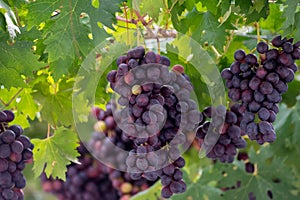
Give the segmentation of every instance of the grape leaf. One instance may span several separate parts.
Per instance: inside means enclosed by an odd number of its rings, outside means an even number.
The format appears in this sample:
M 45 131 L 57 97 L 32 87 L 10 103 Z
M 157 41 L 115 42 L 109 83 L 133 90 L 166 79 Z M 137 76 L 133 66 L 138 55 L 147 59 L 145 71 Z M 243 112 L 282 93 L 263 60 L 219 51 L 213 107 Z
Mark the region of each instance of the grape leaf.
M 8 88 L 13 86 L 16 87 L 27 87 L 21 75 L 25 75 L 27 77 L 32 77 L 34 71 L 38 70 L 45 65 L 41 64 L 43 63 L 38 62 L 37 58 L 31 50 L 33 43 L 29 42 L 18 42 L 13 45 L 9 45 L 5 42 L 0 42 L 0 53 L 1 57 L 0 64 L 0 75 L 1 73 L 0 85 L 3 85 Z
M 148 189 L 139 193 L 135 195 L 131 198 L 129 199 L 132 200 L 155 200 L 159 199 L 160 195 L 161 188 L 162 188 L 160 181 L 157 181 L 155 184 Z
M 252 192 L 257 199 L 268 199 L 268 191 L 272 193 L 272 199 L 278 199 L 285 200 L 298 199 L 291 191 L 296 188 L 294 187 L 293 182 L 295 179 L 294 175 L 284 163 L 286 159 L 281 159 L 274 157 L 274 153 L 268 150 L 269 147 L 261 147 L 260 151 L 255 152 L 252 147 L 248 153 L 250 162 L 257 166 L 254 174 L 245 172 L 245 166 L 244 162 L 235 161 L 234 165 L 230 164 L 218 164 L 218 168 L 219 172 L 224 174 L 223 178 L 220 182 L 220 187 L 224 188 L 234 186 L 240 180 L 241 186 L 232 190 L 229 190 L 224 193 L 224 199 L 248 199 L 248 195 Z M 285 172 L 289 171 L 289 173 Z
M 207 9 L 208 10 L 214 15 L 220 14 L 218 12 L 218 8 L 217 10 L 219 2 L 218 0 L 212 0 L 208 1 L 204 0 L 201 0 L 201 2 Z
M 298 27 L 300 27 L 300 12 L 297 12 L 295 15 L 295 25 L 293 26 L 297 27 L 295 32 L 294 40 L 297 41 L 299 41 L 300 39 L 300 29 Z
M 266 29 L 272 32 L 276 33 L 280 29 L 282 25 L 285 20 L 282 16 L 280 12 L 280 5 L 273 3 L 269 5 L 270 9 L 270 12 L 266 20 L 260 20 L 260 26 L 262 29 Z
M 40 113 L 41 111 L 41 116 L 43 120 L 45 120 L 54 125 L 61 124 L 67 126 L 71 125 L 73 123 L 72 106 L 72 101 L 73 81 L 64 79 L 57 85 L 56 85 L 54 90 L 58 91 L 51 91 L 52 84 L 48 82 L 46 76 L 41 76 L 36 82 L 32 89 L 37 92 L 33 93 L 33 97 L 39 102 L 42 107 Z
M 215 187 L 217 181 L 222 178 L 221 174 L 217 174 L 212 170 L 212 166 L 202 169 L 201 174 L 197 180 L 193 182 L 192 183 L 190 179 L 188 184 L 187 185 L 187 190 L 185 193 L 176 195 L 172 197 L 172 200 L 191 199 L 203 200 L 210 199 L 219 199 L 223 192 L 219 189 Z M 186 178 L 183 179 L 186 180 Z
M 226 36 L 229 34 L 226 31 L 226 22 L 222 25 L 218 22 L 218 18 L 208 11 L 203 13 L 196 11 L 198 10 L 194 10 L 190 12 L 189 12 L 186 17 L 182 20 L 181 21 L 182 32 L 186 33 L 188 31 L 192 33 L 192 37 L 197 41 L 203 43 L 208 42 L 208 44 L 210 44 L 214 45 L 217 49 L 222 50 L 226 40 Z
M 259 10 L 261 11 L 259 11 L 253 7 L 250 10 L 246 17 L 247 17 L 247 19 L 246 23 L 250 24 L 250 23 L 259 21 L 262 18 L 266 19 L 268 17 L 269 11 L 269 4 L 268 2 L 260 9 Z
M 285 21 L 283 25 L 283 28 L 288 28 L 286 27 L 293 26 L 295 23 L 295 16 L 298 4 L 300 3 L 300 0 L 288 0 L 290 1 L 285 1 L 285 3 L 284 3 L 286 7 L 283 12 L 283 15 L 286 20 Z
M 15 118 L 13 122 L 14 124 L 18 124 L 20 126 L 24 129 L 28 128 L 29 127 L 30 127 L 29 121 L 27 119 L 27 115 L 22 113 L 18 111 L 19 112 L 15 112 Z
M 53 178 L 59 177 L 58 178 L 66 181 L 66 174 L 65 174 L 67 170 L 66 166 L 74 162 L 78 162 L 77 158 L 79 154 L 76 149 L 79 145 L 78 141 L 77 136 L 72 130 L 61 127 L 56 130 L 54 135 L 50 137 L 43 140 L 39 139 L 32 139 L 32 143 L 36 146 L 33 151 L 34 155 L 34 164 L 33 169 L 36 177 L 38 177 L 44 170 L 48 178 L 51 174 Z
M 253 5 L 251 0 L 235 0 L 235 5 L 240 7 L 242 13 L 247 13 L 249 10 Z
M 6 88 L 1 88 L 0 91 L 0 96 L 3 103 L 8 104 L 6 105 L 1 105 L 2 103 L 0 105 L 0 109 L 9 109 L 14 111 L 15 117 L 13 123 L 19 125 L 23 127 L 23 129 L 27 128 L 30 126 L 29 122 L 27 118 L 29 117 L 31 120 L 35 120 L 36 114 L 39 110 L 38 106 L 31 95 L 32 91 L 30 88 L 16 88 L 12 87 L 8 89 Z
M 164 5 L 163 1 L 159 0 L 148 0 L 146 1 L 142 1 L 139 3 L 140 7 L 140 11 L 142 15 L 147 13 L 149 16 L 155 20 L 157 20 L 159 16 L 160 10 L 160 9 L 164 7 Z
M 36 114 L 39 110 L 38 106 L 34 100 L 32 94 L 32 90 L 29 88 L 24 88 L 22 92 L 19 97 L 20 98 L 20 102 L 17 104 L 18 110 L 19 110 L 24 114 L 30 118 L 33 121 L 36 115 Z
M 45 46 L 44 53 L 48 53 L 48 62 L 54 75 L 55 80 L 58 80 L 62 75 L 67 73 L 77 59 L 81 60 L 99 43 L 105 39 L 108 36 L 104 29 L 99 27 L 99 23 L 108 27 L 114 29 L 113 25 L 116 21 L 114 13 L 120 11 L 119 5 L 122 0 L 112 0 L 114 1 L 101 0 L 99 4 L 99 8 L 95 8 L 90 2 L 75 0 L 69 1 L 55 0 L 57 1 L 43 0 L 30 3 L 27 6 L 28 10 L 27 21 L 28 19 L 29 28 L 36 26 L 43 22 L 46 24 L 43 29 L 44 37 L 45 37 L 44 44 Z M 55 17 L 52 13 L 56 11 L 57 15 Z M 62 64 L 58 63 L 62 60 Z
M 281 104 L 279 108 L 281 110 L 278 114 L 277 119 L 275 122 L 274 127 L 277 133 L 277 138 L 275 142 L 271 145 L 270 149 L 276 156 L 281 157 L 286 157 L 286 164 L 293 167 L 297 173 L 300 179 L 300 162 L 297 162 L 300 156 L 300 145 L 299 147 L 300 135 L 298 134 L 300 127 L 300 96 L 298 96 L 296 104 L 293 107 L 289 108 L 284 104 Z
M 266 5 L 267 3 L 268 5 L 268 0 L 262 0 L 258 1 L 254 1 L 254 2 L 253 6 L 255 10 L 256 10 L 259 14 L 262 10 Z

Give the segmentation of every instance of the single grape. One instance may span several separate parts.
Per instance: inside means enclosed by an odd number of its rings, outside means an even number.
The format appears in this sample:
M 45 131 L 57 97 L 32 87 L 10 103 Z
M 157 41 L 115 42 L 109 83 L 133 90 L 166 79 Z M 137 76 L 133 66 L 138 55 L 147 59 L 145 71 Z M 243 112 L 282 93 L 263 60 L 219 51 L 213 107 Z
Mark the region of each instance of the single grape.
M 270 116 L 270 114 L 269 110 L 265 109 L 267 108 L 262 107 L 258 112 L 258 115 L 261 120 L 264 121 L 268 120 Z
M 161 195 L 162 197 L 167 199 L 171 197 L 173 195 L 172 191 L 171 191 L 169 186 L 166 186 L 162 188 Z
M 249 68 L 250 67 L 248 63 L 242 63 L 241 62 L 240 67 L 241 72 L 246 72 Z M 246 59 L 247 61 L 247 56 Z
M 257 63 L 257 57 L 253 54 L 250 54 L 246 55 L 246 59 L 245 57 L 246 62 L 253 65 Z
M 240 61 L 244 60 L 244 59 L 246 56 L 245 52 L 242 50 L 237 50 L 236 52 L 235 50 L 234 57 L 236 61 Z
M 279 77 L 277 73 L 273 72 L 269 73 L 266 77 L 266 80 L 274 85 L 276 85 L 279 81 Z
M 222 70 L 221 75 L 223 79 L 232 79 L 233 75 L 229 68 L 226 68 Z
M 1 111 L 0 114 L 0 122 L 6 122 L 7 120 L 7 116 L 5 112 Z
M 14 142 L 10 144 L 12 152 L 19 154 L 22 153 L 22 152 L 24 148 L 23 144 L 19 141 L 15 140 L 17 141 L 14 141 Z
M 117 62 L 117 66 L 118 66 L 122 63 L 126 63 L 127 59 L 127 56 L 121 55 L 123 56 L 118 57 L 116 64 Z
M 111 83 L 117 82 L 116 81 L 117 70 L 113 70 L 111 71 L 107 74 L 106 79 Z
M 289 42 L 285 42 L 282 47 L 283 47 L 284 52 L 287 53 L 292 53 L 294 49 L 293 46 L 293 44 Z
M 275 37 L 274 37 L 271 42 L 273 46 L 277 47 L 281 47 L 283 43 L 283 42 L 280 35 Z
M 170 66 L 170 59 L 165 56 L 160 56 L 160 63 L 166 66 Z
M 15 139 L 15 133 L 11 130 L 7 130 L 3 132 L 2 132 L 0 136 L 1 140 L 6 143 L 8 144 L 13 142 Z
M 277 64 L 275 60 L 267 60 L 269 61 L 265 62 L 263 66 L 265 69 L 270 71 L 276 68 Z
M 296 59 L 300 59 L 300 49 L 298 48 L 294 49 L 294 51 L 292 53 L 293 58 Z
M 259 42 L 256 47 L 257 51 L 262 54 L 266 53 L 268 50 L 268 45 L 264 42 Z
M 278 60 L 281 64 L 288 66 L 292 65 L 294 63 L 293 59 L 291 55 L 286 53 L 283 53 L 279 55 Z
M 135 48 L 128 51 L 127 55 L 128 59 L 132 59 L 131 58 L 135 59 L 139 59 L 143 58 L 144 54 L 145 56 L 145 51 L 144 47 L 140 46 L 139 46 L 135 47 Z
M 8 158 L 11 153 L 11 152 L 9 144 L 0 144 L 0 158 Z
M 255 77 L 252 78 L 249 83 L 249 87 L 253 90 L 257 90 L 258 89 L 260 84 L 261 84 L 261 79 L 259 79 L 259 78 L 255 76 Z
M 230 67 L 230 71 L 234 74 L 239 74 L 241 72 L 240 69 L 240 63 L 239 62 L 236 62 L 232 63 Z
M 263 81 L 260 86 L 259 91 L 263 94 L 271 94 L 273 90 L 273 87 L 271 83 Z
M 278 50 L 274 49 L 269 50 L 266 54 L 266 59 L 269 60 L 274 60 L 272 59 L 276 60 L 278 55 Z

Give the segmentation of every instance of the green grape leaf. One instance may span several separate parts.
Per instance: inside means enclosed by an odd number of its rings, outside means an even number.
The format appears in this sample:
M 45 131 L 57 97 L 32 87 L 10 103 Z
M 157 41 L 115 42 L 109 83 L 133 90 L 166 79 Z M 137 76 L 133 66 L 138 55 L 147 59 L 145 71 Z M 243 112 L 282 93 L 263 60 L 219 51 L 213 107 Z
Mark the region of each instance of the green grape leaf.
M 218 8 L 217 10 L 219 2 L 218 0 L 212 0 L 208 1 L 204 0 L 201 0 L 201 2 L 207 9 L 208 10 L 214 15 L 220 14 L 218 12 Z
M 300 95 L 300 89 L 299 91 L 300 85 L 300 81 L 296 79 L 295 80 L 288 84 L 288 91 L 284 94 L 283 95 L 283 102 L 287 104 L 290 108 L 291 107 L 295 105 L 297 101 L 296 97 Z
M 299 41 L 300 39 L 300 29 L 297 27 L 300 27 L 300 12 L 297 12 L 295 15 L 295 23 L 294 27 L 296 27 L 296 29 L 294 39 L 295 41 Z
M 113 25 L 116 21 L 115 16 L 116 12 L 120 11 L 119 5 L 123 0 L 115 0 L 111 1 L 101 0 L 98 9 L 94 7 L 91 2 L 81 1 L 76 0 L 66 1 L 58 0 L 54 1 L 48 0 L 42 0 L 38 1 L 32 2 L 27 5 L 28 10 L 27 21 L 28 19 L 29 29 L 44 22 L 43 31 L 45 40 L 43 42 L 45 46 L 44 53 L 47 53 L 49 64 L 55 80 L 58 80 L 62 75 L 70 73 L 73 65 L 77 60 L 81 61 L 95 46 L 105 39 L 108 35 L 101 26 L 105 25 L 111 29 L 115 29 Z
M 148 15 L 156 21 L 158 19 L 160 11 L 160 9 L 164 7 L 164 5 L 163 1 L 159 0 L 148 0 L 146 1 L 141 1 L 140 4 L 140 11 L 142 15 L 147 13 Z
M 57 60 L 51 63 L 50 64 L 50 70 L 55 81 L 57 81 L 65 74 L 67 74 L 73 70 L 71 69 L 76 67 L 74 63 L 71 63 L 75 61 L 71 58 L 72 57 L 67 56 L 63 58 L 60 58 Z
M 56 130 L 54 135 L 50 137 L 43 140 L 39 139 L 32 139 L 32 143 L 36 146 L 33 151 L 34 155 L 34 164 L 33 169 L 36 177 L 38 177 L 44 170 L 48 178 L 51 174 L 53 178 L 59 177 L 58 178 L 66 181 L 66 174 L 67 168 L 65 167 L 73 162 L 78 162 L 77 158 L 79 154 L 76 149 L 79 145 L 77 136 L 74 132 L 69 129 L 63 128 L 61 127 Z
M 44 76 L 39 78 L 33 88 L 37 92 L 33 93 L 34 100 L 35 98 L 42 107 L 40 113 L 41 111 L 41 116 L 43 120 L 45 120 L 54 125 L 60 124 L 68 126 L 73 124 L 72 105 L 72 97 L 73 85 L 74 81 L 63 79 L 60 83 L 56 85 L 54 90 L 52 86 L 47 80 L 48 77 Z M 58 91 L 51 91 L 56 90 Z
M 293 26 L 295 23 L 295 16 L 298 4 L 300 3 L 300 0 L 288 0 L 290 1 L 285 1 L 285 3 L 284 3 L 286 7 L 285 8 L 283 12 L 283 15 L 285 19 L 285 21 L 283 25 L 283 28 L 288 28 L 286 27 Z
M 246 23 L 250 24 L 250 23 L 259 21 L 261 18 L 266 19 L 268 17 L 269 11 L 269 3 L 265 3 L 267 4 L 264 4 L 263 8 L 258 11 L 256 10 L 258 9 L 253 8 L 252 7 L 247 15 L 247 19 Z
M 39 110 L 38 106 L 34 100 L 32 94 L 32 90 L 29 88 L 24 88 L 19 97 L 20 98 L 20 102 L 17 104 L 18 110 L 22 111 L 22 113 L 29 117 L 33 121 L 36 115 L 36 114 Z
M 186 177 L 184 177 L 184 179 L 187 183 L 187 188 L 186 192 L 182 194 L 174 195 L 171 200 L 192 199 L 202 200 L 211 199 L 219 199 L 220 197 L 223 193 L 220 189 L 216 188 L 216 184 L 218 180 L 222 178 L 221 174 L 217 175 L 212 169 L 214 168 L 211 166 L 207 167 L 206 167 L 200 171 L 200 173 L 198 177 L 196 177 L 196 180 L 190 180 L 186 181 Z
M 203 43 L 208 42 L 208 44 L 213 45 L 217 48 L 217 49 L 222 50 L 226 40 L 226 36 L 229 34 L 226 31 L 226 22 L 222 25 L 218 22 L 218 18 L 208 11 L 203 13 L 196 11 L 198 10 L 194 10 L 190 12 L 189 12 L 186 17 L 182 20 L 181 21 L 182 32 L 185 32 L 184 33 L 188 31 L 192 33 L 192 37 L 197 41 Z
M 15 124 L 17 124 L 23 127 L 23 129 L 30 127 L 29 121 L 28 120 L 28 116 L 31 120 L 35 120 L 36 114 L 39 110 L 37 103 L 34 100 L 31 94 L 32 90 L 29 88 L 16 88 L 12 87 L 8 89 L 6 88 L 1 88 L 0 91 L 0 97 L 1 101 L 0 106 L 0 110 L 4 109 L 8 109 L 13 110 L 14 114 L 15 114 L 15 118 L 13 122 Z
M 137 194 L 130 198 L 130 200 L 155 200 L 159 199 L 160 195 L 160 193 L 162 186 L 160 182 L 161 181 L 157 181 L 155 184 L 148 189 Z
M 259 13 L 261 12 L 264 7 L 268 4 L 268 0 L 262 0 L 258 1 L 254 1 L 254 2 L 253 6 L 255 10 Z
M 0 42 L 0 53 L 1 57 L 0 64 L 0 75 L 1 73 L 0 85 L 4 85 L 6 87 L 27 87 L 21 75 L 28 77 L 32 77 L 34 73 L 33 72 L 38 70 L 45 65 L 41 64 L 43 63 L 38 62 L 37 57 L 33 53 L 31 49 L 34 43 L 28 42 L 18 42 L 13 45 L 9 45 L 5 42 Z
M 15 112 L 15 118 L 13 122 L 14 124 L 18 124 L 20 126 L 24 129 L 28 128 L 29 127 L 30 127 L 29 121 L 27 119 L 27 115 L 24 114 L 19 112 Z
M 300 154 L 300 148 L 299 144 L 300 140 L 300 135 L 298 134 L 300 126 L 300 96 L 298 96 L 296 104 L 292 107 L 288 108 L 285 104 L 281 104 L 279 108 L 280 112 L 278 114 L 277 119 L 274 124 L 275 129 L 277 134 L 277 138 L 275 142 L 271 145 L 270 149 L 276 156 L 281 157 L 286 157 L 286 164 L 293 167 L 297 173 L 300 178 L 300 162 L 296 162 L 299 158 Z
M 240 7 L 242 13 L 247 13 L 249 10 L 253 5 L 251 0 L 235 0 L 235 5 Z
M 267 147 L 261 147 L 260 151 L 255 152 L 252 147 L 248 153 L 250 162 L 254 164 L 256 169 L 254 173 L 247 173 L 245 169 L 245 163 L 240 161 L 235 161 L 234 165 L 230 164 L 226 164 L 218 163 L 218 169 L 220 174 L 223 173 L 223 178 L 220 182 L 220 187 L 225 188 L 236 186 L 236 187 L 235 189 L 226 191 L 224 194 L 224 199 L 248 199 L 249 193 L 253 193 L 256 199 L 268 199 L 268 192 L 272 194 L 272 199 L 289 200 L 299 199 L 290 191 L 296 189 L 292 182 L 296 179 L 292 171 L 290 171 L 284 163 L 285 159 L 281 159 L 274 157 L 274 153 L 268 150 L 269 146 Z M 237 182 L 240 182 L 240 187 L 237 187 Z M 289 171 L 289 173 L 285 172 Z
M 262 29 L 266 29 L 274 33 L 278 32 L 280 29 L 282 25 L 285 20 L 281 14 L 280 7 L 280 5 L 274 3 L 269 5 L 270 7 L 270 12 L 267 18 L 268 19 L 262 20 L 261 18 L 260 22 L 260 26 Z

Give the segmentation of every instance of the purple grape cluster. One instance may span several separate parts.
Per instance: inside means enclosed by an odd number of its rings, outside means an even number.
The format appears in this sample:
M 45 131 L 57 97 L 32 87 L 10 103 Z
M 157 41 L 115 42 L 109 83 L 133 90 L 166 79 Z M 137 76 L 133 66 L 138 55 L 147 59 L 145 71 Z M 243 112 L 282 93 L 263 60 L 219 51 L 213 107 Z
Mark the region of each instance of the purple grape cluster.
M 12 122 L 15 117 L 13 112 L 9 110 L 5 110 L 0 112 L 0 199 L 7 200 L 24 200 L 24 195 L 22 190 L 26 185 L 26 181 L 25 177 L 22 172 L 24 170 L 26 163 L 32 162 L 33 155 L 32 153 L 33 145 L 30 140 L 27 136 L 23 135 L 23 130 L 21 126 L 17 125 L 8 125 L 8 123 Z
M 300 59 L 300 42 L 293 44 L 293 39 L 280 38 L 282 36 L 277 36 L 271 41 L 274 48 L 270 48 L 268 44 L 264 42 L 258 43 L 256 49 L 260 55 L 260 60 L 253 54 L 247 54 L 242 50 L 237 50 L 234 55 L 235 60 L 230 67 L 223 70 L 221 74 L 226 81 L 226 86 L 229 90 L 228 95 L 231 100 L 239 104 L 239 108 L 236 108 L 242 116 L 239 121 L 243 133 L 248 135 L 251 140 L 256 140 L 258 144 L 263 144 L 266 142 L 272 142 L 277 138 L 272 124 L 276 118 L 276 114 L 279 112 L 277 104 L 282 101 L 282 94 L 286 92 L 288 88 L 287 83 L 291 82 L 294 78 L 294 73 L 298 70 L 294 60 Z
M 242 138 L 241 129 L 238 125 L 238 116 L 234 110 L 235 109 L 227 110 L 225 106 L 221 105 L 217 107 L 208 107 L 203 110 L 203 115 L 206 121 L 198 128 L 197 132 L 196 137 L 200 143 L 200 146 L 206 150 L 206 156 L 215 160 L 217 159 L 222 162 L 232 163 L 236 154 L 237 154 L 237 149 L 246 148 L 246 141 Z
M 67 167 L 66 181 L 64 183 L 62 180 L 50 178 L 47 178 L 45 172 L 41 176 L 42 187 L 44 191 L 54 194 L 59 200 L 94 200 L 105 199 L 118 200 L 119 196 L 117 190 L 113 186 L 111 180 L 109 179 L 108 168 L 92 157 L 82 144 L 81 144 L 77 151 L 80 153 L 79 162 L 82 164 L 73 163 Z
M 94 156 L 99 159 L 103 161 L 111 167 L 108 171 L 109 176 L 113 186 L 118 192 L 120 199 L 125 200 L 130 199 L 130 197 L 139 192 L 146 189 L 155 183 L 156 179 L 151 181 L 141 177 L 132 176 L 132 174 L 125 172 L 127 168 L 126 159 L 129 155 L 127 152 L 131 150 L 134 146 L 133 142 L 124 136 L 124 132 L 118 127 L 115 121 L 113 116 L 112 109 L 115 106 L 111 103 L 107 103 L 105 111 L 95 106 L 92 110 L 92 113 L 97 120 L 94 127 L 95 131 L 92 136 L 91 140 L 89 142 L 89 147 Z M 120 151 L 114 147 L 116 147 L 121 149 L 125 151 Z
M 125 163 L 127 156 L 128 158 L 128 153 L 133 147 L 133 141 L 129 140 L 123 131 L 118 127 L 113 114 L 113 110 L 116 105 L 113 103 L 107 103 L 105 111 L 95 106 L 92 110 L 92 113 L 97 120 L 94 126 L 94 132 L 90 141 L 88 145 L 90 151 L 100 160 L 104 162 L 108 165 L 114 168 L 118 169 L 122 171 L 126 171 L 127 167 Z
M 180 146 L 186 144 L 187 138 L 186 133 L 194 131 L 197 125 L 201 120 L 201 114 L 198 110 L 197 105 L 190 97 L 193 87 L 188 77 L 184 72 L 184 68 L 180 65 L 176 65 L 169 71 L 170 62 L 168 58 L 154 53 L 150 51 L 146 53 L 144 48 L 140 46 L 128 51 L 127 55 L 121 56 L 117 59 L 118 69 L 110 71 L 107 76 L 107 79 L 110 83 L 111 88 L 119 95 L 117 102 L 122 108 L 116 111 L 115 119 L 119 127 L 122 131 L 123 140 L 131 140 L 133 145 L 126 160 L 127 169 L 131 174 L 132 179 L 137 180 L 144 178 L 150 181 L 155 181 L 159 178 L 168 176 L 171 181 L 166 185 L 162 191 L 162 196 L 166 198 L 170 197 L 175 193 L 181 193 L 185 191 L 185 184 L 178 174 L 180 170 L 173 164 L 180 158 Z M 175 169 L 168 172 L 169 169 Z
M 95 124 L 95 131 L 89 143 L 90 148 L 94 155 L 109 162 L 112 167 L 119 167 L 126 162 L 127 165 L 134 166 L 129 163 L 140 164 L 144 161 L 137 161 L 135 156 L 131 156 L 131 152 L 135 151 L 135 146 L 132 141 L 125 137 L 120 137 L 122 134 L 122 130 L 117 127 L 115 121 L 108 120 L 112 115 L 109 109 L 112 107 L 108 103 L 106 112 L 99 108 L 93 108 L 92 114 L 99 120 Z M 170 192 L 175 193 L 183 192 L 186 188 L 185 184 L 182 180 L 182 173 L 179 169 L 183 167 L 185 163 L 184 158 L 180 157 L 173 163 L 169 165 L 169 166 L 159 170 L 155 170 L 143 173 L 138 172 L 134 173 L 122 172 L 111 168 L 109 173 L 114 187 L 118 190 L 120 196 L 125 199 L 135 194 L 143 189 L 145 189 L 152 185 L 161 177 L 162 183 L 166 184 L 166 179 L 173 183 L 171 188 L 171 182 L 164 186 L 162 194 L 166 199 L 170 194 Z M 157 156 L 154 152 L 147 152 L 149 153 L 143 157 L 146 158 L 148 163 L 154 163 L 158 169 L 157 165 L 164 165 L 169 162 L 169 152 L 174 152 L 174 150 L 167 151 L 165 150 L 160 152 L 161 154 L 159 158 Z M 125 162 L 123 154 L 119 159 L 120 152 L 112 153 L 115 150 L 112 145 L 115 145 L 129 151 L 128 147 L 130 147 L 131 151 Z M 173 189 L 179 182 L 180 190 Z M 172 155 L 176 158 L 178 157 L 178 149 L 176 149 L 176 155 Z M 133 158 L 133 162 L 129 160 Z M 169 190 L 169 194 L 165 192 Z M 140 149 L 140 145 L 137 149 Z M 170 168 L 171 165 L 174 168 Z

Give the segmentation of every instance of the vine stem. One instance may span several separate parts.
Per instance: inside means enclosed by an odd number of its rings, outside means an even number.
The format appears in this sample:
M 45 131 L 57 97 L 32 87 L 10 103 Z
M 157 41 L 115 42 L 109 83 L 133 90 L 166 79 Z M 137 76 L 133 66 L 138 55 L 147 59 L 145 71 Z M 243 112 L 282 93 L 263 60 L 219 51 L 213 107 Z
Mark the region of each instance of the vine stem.
M 137 24 L 137 21 L 133 19 L 132 20 L 128 20 L 120 16 L 116 16 L 116 18 L 118 21 L 122 21 L 127 23 L 136 24 Z
M 160 55 L 161 52 L 160 41 L 158 36 L 156 37 L 158 49 L 158 54 Z
M 259 22 L 256 22 L 255 25 L 257 32 L 257 43 L 259 43 L 261 41 L 260 28 Z
M 1 103 L 6 107 L 8 107 L 18 95 L 22 92 L 24 88 L 20 88 L 15 94 L 16 95 L 13 95 L 11 99 L 6 103 L 0 98 Z
M 128 32 L 129 28 L 129 25 L 128 20 L 129 22 L 127 14 L 127 9 L 126 2 L 122 3 L 124 4 L 124 11 L 126 22 L 126 27 L 127 41 L 128 45 L 130 43 L 129 39 L 130 41 L 129 36 L 129 30 Z
M 235 35 L 235 31 L 233 29 L 230 33 L 227 44 L 224 49 L 224 54 L 226 54 L 227 53 L 232 41 L 233 41 L 234 35 Z M 237 27 L 239 22 L 239 18 L 238 18 L 235 23 L 236 28 Z
M 212 45 L 211 46 L 212 50 L 213 50 L 217 57 L 217 58 L 221 57 L 221 55 L 216 48 Z
M 51 126 L 48 122 L 47 136 L 47 138 L 49 138 L 51 133 Z
M 170 13 L 176 4 L 177 4 L 178 0 L 175 0 L 171 6 L 169 10 Z

